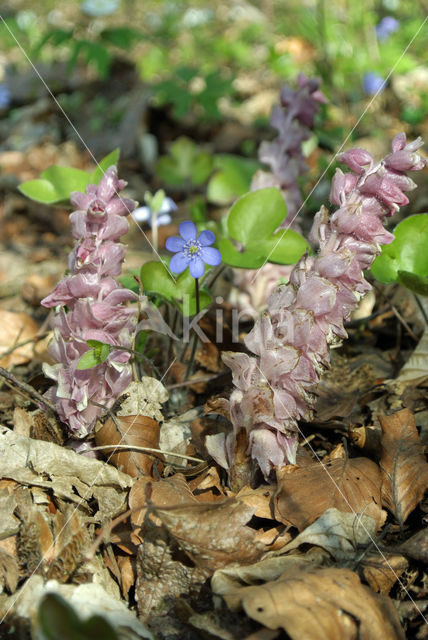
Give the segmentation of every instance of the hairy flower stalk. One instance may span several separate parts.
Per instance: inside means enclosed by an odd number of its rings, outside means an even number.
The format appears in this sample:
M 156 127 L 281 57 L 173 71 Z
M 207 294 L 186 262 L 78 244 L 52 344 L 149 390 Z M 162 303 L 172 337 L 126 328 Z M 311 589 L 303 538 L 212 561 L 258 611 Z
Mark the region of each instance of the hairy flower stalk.
M 252 354 L 227 352 L 223 359 L 232 370 L 235 388 L 230 398 L 230 415 L 234 430 L 225 438 L 224 433 L 210 437 L 207 444 L 210 454 L 233 475 L 238 441 L 244 431 L 248 455 L 255 460 L 267 480 L 273 467 L 295 462 L 297 442 L 297 419 L 311 420 L 316 387 L 322 373 L 329 365 L 329 347 L 348 337 L 343 324 L 370 286 L 363 275 L 380 251 L 380 245 L 392 242 L 394 236 L 384 229 L 382 222 L 409 201 L 405 194 L 417 186 L 405 173 L 410 170 L 421 170 L 427 162 L 416 151 L 423 144 L 420 138 L 406 145 L 406 136 L 401 132 L 392 141 L 392 152 L 376 165 L 370 153 L 362 149 L 354 149 L 340 155 L 338 159 L 352 170 L 345 174 L 338 168 L 332 183 L 330 201 L 339 207 L 330 217 L 324 207 L 316 214 L 310 237 L 312 242 L 319 244 L 317 256 L 303 256 L 292 271 L 289 282 L 278 286 L 268 300 L 268 309 L 245 338 L 245 345 Z
M 280 227 L 284 229 L 295 216 L 302 204 L 302 195 L 299 187 L 298 180 L 308 169 L 302 150 L 302 143 L 311 137 L 314 124 L 314 118 L 318 110 L 320 103 L 326 103 L 327 99 L 319 89 L 319 81 L 314 78 L 308 78 L 303 74 L 299 74 L 297 81 L 298 87 L 296 91 L 287 85 L 282 88 L 280 96 L 280 104 L 273 109 L 270 121 L 271 125 L 278 131 L 278 137 L 271 142 L 262 142 L 259 151 L 259 160 L 269 166 L 270 172 L 260 170 L 255 174 L 251 186 L 251 190 L 274 186 L 279 188 L 287 205 L 287 217 Z
M 103 407 L 110 407 L 131 381 L 132 374 L 129 362 L 130 353 L 119 349 L 112 349 L 106 361 L 90 369 L 78 370 L 77 365 L 81 357 L 89 348 L 86 341 L 91 339 L 119 347 L 130 348 L 137 320 L 137 310 L 125 306 L 126 302 L 138 298 L 134 293 L 121 287 L 114 277 L 120 275 L 126 249 L 118 240 L 129 228 L 126 216 L 133 211 L 137 203 L 117 195 L 126 185 L 125 181 L 118 179 L 116 167 L 112 166 L 105 173 L 98 186 L 89 184 L 85 193 L 73 192 L 70 198 L 73 205 L 78 209 L 70 215 L 73 235 L 76 241 L 68 260 L 69 273 L 41 303 L 47 307 L 56 307 L 56 312 L 51 322 L 54 336 L 48 350 L 58 364 L 44 366 L 45 373 L 57 383 L 47 393 L 50 400 L 55 403 L 60 418 L 68 426 L 74 437 L 81 438 L 88 434 L 104 411 Z

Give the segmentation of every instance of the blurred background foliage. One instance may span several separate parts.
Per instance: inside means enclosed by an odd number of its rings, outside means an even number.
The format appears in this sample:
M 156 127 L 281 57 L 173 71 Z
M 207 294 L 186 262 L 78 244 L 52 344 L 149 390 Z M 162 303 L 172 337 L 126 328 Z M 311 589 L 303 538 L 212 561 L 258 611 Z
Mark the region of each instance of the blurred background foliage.
M 24 0 L 10 0 L 0 5 L 0 117 L 0 149 L 24 150 L 46 135 L 55 143 L 82 138 L 98 158 L 120 146 L 123 159 L 139 156 L 142 166 L 153 174 L 159 155 L 167 153 L 170 142 L 182 135 L 213 145 L 215 152 L 235 152 L 254 159 L 260 140 L 273 135 L 268 125 L 271 108 L 278 100 L 279 88 L 286 83 L 293 85 L 299 72 L 322 78 L 322 90 L 330 102 L 318 113 L 314 138 L 308 141 L 305 151 L 318 175 L 329 163 L 329 155 L 317 153 L 320 148 L 333 154 L 351 132 L 350 140 L 388 139 L 403 127 L 409 135 L 427 134 L 428 70 L 425 65 L 428 48 L 427 7 L 424 0 L 341 0 L 331 3 L 321 0 L 230 0 L 226 2 L 155 0 L 44 0 L 43 4 Z M 46 103 L 39 103 L 48 94 L 28 61 L 36 66 L 78 132 L 62 118 L 62 124 L 54 123 Z M 247 132 L 226 129 L 219 133 L 225 122 L 237 122 Z M 366 145 L 373 153 L 378 151 L 370 140 Z M 26 110 L 31 103 L 31 130 Z

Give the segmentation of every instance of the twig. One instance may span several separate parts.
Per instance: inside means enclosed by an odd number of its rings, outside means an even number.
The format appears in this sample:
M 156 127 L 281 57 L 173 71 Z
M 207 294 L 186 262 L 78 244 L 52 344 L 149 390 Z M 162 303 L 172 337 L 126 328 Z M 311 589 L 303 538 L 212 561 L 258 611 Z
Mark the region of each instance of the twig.
M 175 452 L 170 451 L 166 451 L 154 448 L 147 447 L 143 447 L 135 445 L 117 444 L 118 445 L 111 444 L 113 445 L 107 445 L 99 446 L 91 448 L 91 451 L 97 450 L 114 449 L 123 449 L 134 450 L 143 452 L 154 453 L 161 455 L 170 455 L 174 457 L 178 457 L 184 459 L 195 462 L 200 463 L 205 462 L 198 458 Z
M 21 391 L 30 396 L 33 400 L 33 402 L 37 400 L 37 403 L 40 403 L 49 409 L 54 413 L 56 413 L 55 407 L 43 396 L 35 390 L 32 386 L 25 383 L 19 380 L 11 373 L 4 368 L 0 367 L 0 375 L 4 377 L 10 383 Z

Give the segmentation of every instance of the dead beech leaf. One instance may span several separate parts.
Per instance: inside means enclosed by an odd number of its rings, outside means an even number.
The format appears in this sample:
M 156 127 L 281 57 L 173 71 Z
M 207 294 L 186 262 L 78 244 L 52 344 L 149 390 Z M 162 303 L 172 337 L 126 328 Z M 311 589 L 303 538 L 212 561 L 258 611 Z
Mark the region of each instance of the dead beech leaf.
M 81 509 L 91 511 L 86 501 L 95 498 L 99 510 L 94 517 L 101 520 L 115 517 L 123 508 L 127 491 L 132 484 L 132 478 L 104 462 L 78 454 L 70 449 L 48 442 L 32 439 L 18 434 L 5 427 L 0 426 L 0 472 L 3 477 L 11 479 L 23 485 L 43 487 L 52 491 L 53 495 L 78 503 Z
M 373 540 L 376 530 L 376 524 L 374 519 L 364 514 L 355 515 L 349 512 L 341 512 L 334 508 L 329 508 L 318 519 L 303 531 L 292 541 L 282 548 L 281 553 L 286 553 L 304 544 L 310 544 L 322 547 L 332 555 L 337 561 L 346 561 L 352 559 L 355 555 L 357 548 L 368 544 Z
M 247 485 L 240 490 L 238 494 L 235 495 L 236 499 L 245 504 L 250 506 L 255 507 L 254 515 L 261 518 L 268 519 L 275 519 L 274 517 L 272 505 L 272 497 L 274 490 L 272 486 L 261 486 L 255 489 L 253 489 Z
M 254 508 L 243 504 L 234 499 L 227 499 L 222 502 L 210 503 L 196 503 L 179 506 L 175 509 L 155 508 L 156 515 L 160 518 L 170 534 L 184 551 L 194 560 L 198 567 L 210 573 L 231 563 L 248 564 L 257 561 L 265 551 L 264 546 L 256 541 L 256 531 L 245 526 L 254 514 Z
M 382 509 L 380 496 L 381 474 L 378 466 L 371 460 L 362 457 L 351 459 L 344 459 L 338 458 L 324 464 L 316 463 L 300 468 L 296 468 L 292 473 L 282 476 L 278 482 L 278 489 L 274 499 L 274 509 L 276 519 L 286 524 L 291 524 L 301 531 L 313 522 L 326 510 L 333 507 L 341 511 L 370 516 L 375 520 L 377 529 L 385 522 L 386 514 Z
M 7 368 L 11 365 L 16 365 L 23 364 L 32 359 L 34 344 L 31 342 L 14 350 L 9 354 L 2 357 L 3 353 L 14 347 L 14 345 L 35 338 L 39 328 L 35 321 L 25 313 L 16 313 L 0 309 L 0 324 L 1 328 L 0 339 L 0 367 Z
M 14 593 L 18 584 L 19 572 L 18 564 L 16 558 L 9 554 L 7 551 L 0 547 L 0 592 L 2 591 L 2 587 L 5 587 L 10 593 Z
M 425 491 L 428 487 L 428 464 L 425 459 L 423 449 L 415 423 L 413 414 L 406 408 L 389 416 L 381 416 L 380 421 L 382 429 L 380 466 L 382 473 L 382 502 L 394 515 L 401 526 L 422 499 Z
M 398 615 L 391 601 L 386 597 L 375 594 L 368 588 L 362 585 L 356 573 L 346 569 L 300 567 L 288 570 L 276 581 L 257 586 L 245 587 L 224 597 L 227 603 L 232 596 L 233 606 L 241 605 L 247 615 L 270 629 L 283 628 L 292 640 L 370 640 L 404 640 L 405 636 L 400 624 Z
M 209 503 L 199 502 L 192 494 L 182 474 L 177 474 L 171 478 L 153 483 L 150 501 L 150 518 L 153 522 L 153 515 L 160 520 L 169 534 L 200 568 L 209 574 L 215 570 L 232 562 L 246 564 L 257 561 L 265 550 L 263 545 L 257 543 L 256 538 L 257 531 L 245 526 L 254 514 L 255 508 L 246 505 L 234 499 L 226 499 L 221 502 Z M 130 507 L 134 509 L 141 505 L 143 509 L 137 517 L 131 518 L 134 525 L 141 524 L 147 503 L 146 492 L 147 479 L 142 478 L 136 482 L 130 493 L 129 500 Z
M 393 586 L 408 567 L 408 563 L 406 559 L 403 555 L 391 554 L 387 553 L 382 556 L 377 555 L 369 556 L 363 559 L 362 564 L 363 575 L 369 586 L 377 593 L 388 595 Z
M 157 458 L 152 454 L 131 450 L 124 450 L 113 453 L 114 445 L 120 444 L 159 449 L 159 424 L 151 418 L 143 415 L 130 415 L 128 416 L 116 416 L 114 420 L 110 417 L 96 432 L 96 442 L 98 446 L 112 446 L 111 450 L 106 450 L 109 460 L 115 466 L 132 477 L 145 476 L 150 476 L 154 462 Z

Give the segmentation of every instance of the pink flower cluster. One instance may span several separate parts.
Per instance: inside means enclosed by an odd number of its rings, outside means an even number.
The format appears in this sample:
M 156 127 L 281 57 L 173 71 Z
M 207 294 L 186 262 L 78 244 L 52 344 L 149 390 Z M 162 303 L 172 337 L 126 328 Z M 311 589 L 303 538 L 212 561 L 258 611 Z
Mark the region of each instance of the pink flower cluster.
M 303 74 L 299 74 L 297 81 L 298 87 L 296 91 L 286 85 L 281 89 L 280 100 L 281 104 L 273 108 L 270 123 L 278 132 L 278 137 L 271 142 L 262 142 L 259 151 L 259 159 L 270 167 L 270 172 L 260 170 L 255 174 L 251 186 L 251 190 L 274 186 L 280 189 L 286 202 L 288 211 L 286 220 L 292 220 L 295 216 L 302 204 L 302 198 L 297 179 L 308 170 L 302 151 L 302 143 L 310 137 L 314 123 L 314 119 L 319 107 L 319 103 L 327 103 L 326 98 L 319 89 L 319 81 L 314 78 L 308 78 Z M 281 227 L 285 228 L 286 224 L 285 220 Z
M 44 366 L 45 373 L 57 383 L 46 394 L 56 406 L 61 420 L 68 425 L 74 437 L 83 437 L 91 431 L 106 407 L 110 407 L 131 381 L 130 353 L 113 348 L 106 361 L 92 368 L 84 370 L 76 369 L 81 356 L 89 349 L 86 341 L 91 339 L 112 345 L 130 348 L 137 320 L 137 310 L 126 307 L 125 303 L 137 297 L 134 293 L 121 287 L 115 279 L 120 273 L 126 250 L 119 240 L 129 227 L 126 216 L 133 211 L 137 203 L 117 195 L 127 184 L 118 178 L 116 169 L 113 165 L 105 173 L 98 186 L 89 184 L 85 194 L 73 191 L 70 200 L 77 209 L 70 216 L 75 245 L 69 257 L 69 273 L 41 303 L 47 307 L 58 307 L 51 323 L 55 335 L 48 349 L 57 364 Z
M 226 352 L 223 360 L 232 370 L 235 388 L 230 398 L 230 413 L 234 430 L 225 438 L 224 434 L 212 435 L 207 444 L 209 452 L 224 467 L 231 471 L 235 461 L 236 437 L 242 428 L 247 432 L 248 453 L 258 464 L 267 479 L 273 467 L 295 462 L 297 442 L 297 419 L 310 420 L 315 397 L 314 393 L 321 374 L 329 365 L 329 347 L 348 337 L 343 324 L 370 286 L 363 276 L 363 270 L 368 269 L 380 250 L 380 245 L 390 243 L 395 237 L 384 229 L 382 221 L 409 202 L 405 193 L 415 188 L 415 183 L 406 175 L 406 171 L 423 169 L 427 161 L 416 152 L 423 142 L 420 138 L 406 145 L 406 136 L 401 132 L 392 141 L 392 152 L 376 165 L 370 153 L 362 149 L 354 149 L 339 155 L 339 160 L 350 168 L 351 172 L 345 174 L 338 168 L 332 183 L 330 201 L 339 207 L 330 217 L 324 207 L 316 214 L 310 237 L 311 241 L 320 245 L 317 256 L 303 256 L 292 271 L 289 282 L 278 286 L 268 300 L 268 308 L 244 340 L 251 354 Z

